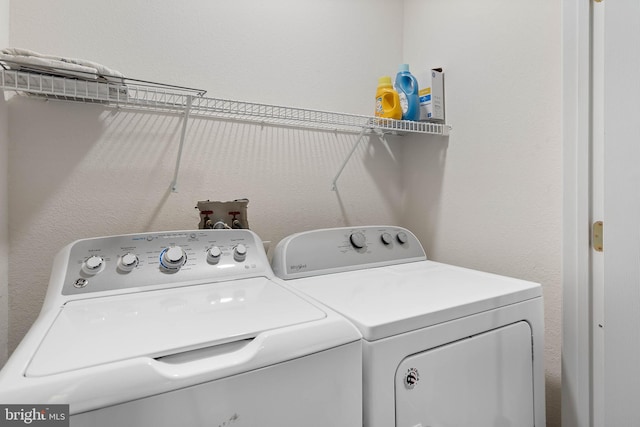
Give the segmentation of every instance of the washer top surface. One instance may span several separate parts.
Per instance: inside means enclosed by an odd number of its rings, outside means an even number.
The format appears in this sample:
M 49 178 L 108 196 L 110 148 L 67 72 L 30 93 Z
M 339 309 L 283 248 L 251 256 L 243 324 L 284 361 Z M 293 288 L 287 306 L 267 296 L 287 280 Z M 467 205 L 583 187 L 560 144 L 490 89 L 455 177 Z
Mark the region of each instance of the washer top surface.
M 46 325 L 24 374 L 30 377 L 40 377 L 142 357 L 153 359 L 255 338 L 265 332 L 327 318 L 324 312 L 271 280 L 273 276 L 261 241 L 256 234 L 248 230 L 199 230 L 150 233 L 103 237 L 79 240 L 62 249 L 57 256 L 43 310 L 47 315 Z
M 541 288 L 539 284 L 439 263 L 427 260 L 418 239 L 408 230 L 398 227 L 367 227 L 326 229 L 292 235 L 282 241 L 276 249 L 272 263 L 274 272 L 292 286 L 345 316 L 358 328 L 365 339 L 372 341 L 445 322 L 541 296 Z
M 26 371 L 26 376 L 44 376 L 143 356 L 156 358 L 206 347 L 219 346 L 226 343 L 252 339 L 262 332 L 321 319 L 326 316 L 323 312 L 280 286 L 265 278 L 252 278 L 225 282 L 82 300 L 74 300 L 66 303 L 60 310 L 54 322 L 47 332 Z

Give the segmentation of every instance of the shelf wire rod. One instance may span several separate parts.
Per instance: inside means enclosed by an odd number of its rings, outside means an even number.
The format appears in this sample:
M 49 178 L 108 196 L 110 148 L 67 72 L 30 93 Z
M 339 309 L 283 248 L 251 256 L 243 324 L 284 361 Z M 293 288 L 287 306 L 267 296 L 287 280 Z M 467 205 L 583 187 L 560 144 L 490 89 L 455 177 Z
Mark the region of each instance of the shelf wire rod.
M 177 192 L 177 182 L 180 165 L 181 161 L 182 153 L 186 135 L 187 126 L 189 119 L 193 96 L 188 94 L 187 97 L 184 115 L 181 132 L 180 140 L 176 162 L 173 179 L 171 183 L 171 192 Z
M 369 132 L 369 129 L 363 127 L 361 132 L 359 133 L 357 138 L 350 152 L 343 162 L 339 170 L 334 178 L 332 182 L 332 186 L 331 191 L 337 191 L 337 181 L 345 168 L 348 162 L 355 152 L 357 148 L 363 139 L 365 134 Z
M 378 138 L 385 148 L 394 162 L 395 163 L 397 163 L 397 160 L 388 143 L 385 133 L 378 129 L 376 129 L 375 132 Z

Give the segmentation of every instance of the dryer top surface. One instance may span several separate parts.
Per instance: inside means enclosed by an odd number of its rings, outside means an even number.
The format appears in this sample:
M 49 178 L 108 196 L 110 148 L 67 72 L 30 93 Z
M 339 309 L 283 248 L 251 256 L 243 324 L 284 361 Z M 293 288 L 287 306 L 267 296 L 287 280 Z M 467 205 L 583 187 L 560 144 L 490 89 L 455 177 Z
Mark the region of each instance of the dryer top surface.
M 337 311 L 352 321 L 368 341 L 372 341 L 445 322 L 542 296 L 541 286 L 536 283 L 429 261 L 408 263 L 290 280 L 287 283 Z

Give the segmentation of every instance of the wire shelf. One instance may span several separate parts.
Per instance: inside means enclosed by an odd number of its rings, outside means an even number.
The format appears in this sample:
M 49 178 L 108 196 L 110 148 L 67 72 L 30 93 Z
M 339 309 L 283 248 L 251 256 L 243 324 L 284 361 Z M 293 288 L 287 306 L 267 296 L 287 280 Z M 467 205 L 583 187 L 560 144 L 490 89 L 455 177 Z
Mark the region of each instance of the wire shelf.
M 49 99 L 101 104 L 121 108 L 182 113 L 188 111 L 189 116 L 206 117 L 271 125 L 309 128 L 347 132 L 360 132 L 364 130 L 393 134 L 418 133 L 441 135 L 448 135 L 450 127 L 446 124 L 397 120 L 298 108 L 205 97 L 206 91 L 198 89 L 168 85 L 132 79 L 82 79 L 52 74 L 45 74 L 8 68 L 3 65 L 0 71 L 0 88 L 22 94 Z
M 284 126 L 301 127 L 351 132 L 359 132 L 363 129 L 378 130 L 386 133 L 390 132 L 395 133 L 415 132 L 442 135 L 448 135 L 449 126 L 443 124 L 423 122 L 405 121 L 350 114 L 264 104 L 203 97 L 197 97 L 193 99 L 191 115 L 198 116 L 208 116 L 233 120 L 239 120 Z

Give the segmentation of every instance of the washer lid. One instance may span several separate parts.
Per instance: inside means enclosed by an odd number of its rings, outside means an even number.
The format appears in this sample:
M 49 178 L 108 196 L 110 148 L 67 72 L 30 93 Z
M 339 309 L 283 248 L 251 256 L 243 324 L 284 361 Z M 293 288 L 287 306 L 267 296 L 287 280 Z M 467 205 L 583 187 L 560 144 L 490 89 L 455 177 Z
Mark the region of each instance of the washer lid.
M 324 318 L 326 314 L 297 296 L 265 278 L 248 279 L 182 288 L 72 301 L 65 304 L 42 341 L 26 371 L 26 376 L 44 376 L 146 355 L 154 358 L 255 337 L 262 332 Z
M 292 280 L 286 282 L 344 315 L 356 325 L 366 340 L 372 341 L 425 327 L 542 296 L 540 284 L 428 261 L 410 263 Z

